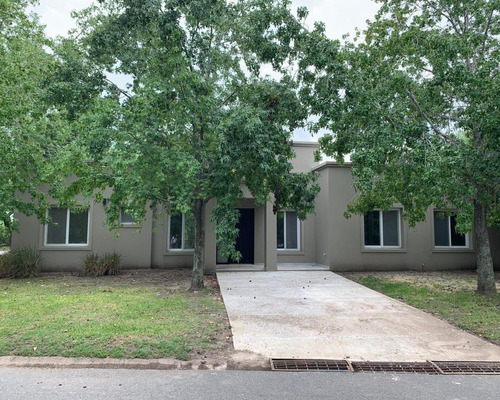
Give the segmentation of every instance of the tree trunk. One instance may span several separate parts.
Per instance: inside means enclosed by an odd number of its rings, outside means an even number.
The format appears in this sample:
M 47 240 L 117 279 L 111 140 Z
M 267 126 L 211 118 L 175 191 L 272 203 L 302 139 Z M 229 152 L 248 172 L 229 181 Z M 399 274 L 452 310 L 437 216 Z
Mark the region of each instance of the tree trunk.
M 477 268 L 478 278 L 477 293 L 484 295 L 491 295 L 496 294 L 496 287 L 495 283 L 493 263 L 491 254 L 489 238 L 487 229 L 486 212 L 485 208 L 476 200 L 474 203 L 474 230 L 477 259 Z
M 194 206 L 195 234 L 194 254 L 192 275 L 190 291 L 195 291 L 204 289 L 204 261 L 205 239 L 205 228 L 204 224 L 205 206 L 205 202 L 201 199 L 197 199 Z

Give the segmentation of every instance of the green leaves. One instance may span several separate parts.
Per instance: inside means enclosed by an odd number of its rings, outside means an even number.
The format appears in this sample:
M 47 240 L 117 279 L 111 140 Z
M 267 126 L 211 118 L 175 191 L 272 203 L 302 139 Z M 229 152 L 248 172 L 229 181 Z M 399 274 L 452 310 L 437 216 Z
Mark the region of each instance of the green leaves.
M 495 1 L 481 1 L 473 4 L 450 0 L 417 1 L 383 0 L 379 14 L 364 33 L 365 41 L 357 46 L 346 42 L 340 49 L 338 57 L 327 61 L 311 52 L 303 71 L 315 68 L 316 76 L 304 74 L 305 87 L 302 92 L 312 111 L 320 116 L 315 129 L 327 128 L 332 132 L 320 140 L 322 151 L 341 160 L 345 154 L 350 154 L 356 179 L 355 186 L 360 192 L 359 198 L 348 208 L 352 211 L 365 212 L 375 205 L 386 207 L 392 202 L 402 203 L 411 225 L 425 218 L 425 208 L 431 204 L 456 208 L 467 216 L 470 228 L 472 220 L 470 203 L 481 193 L 481 199 L 494 215 L 495 199 L 500 192 L 498 135 L 489 129 L 499 118 L 496 98 L 490 89 L 498 86 L 498 38 L 491 33 L 500 27 L 500 9 Z
M 54 72 L 56 59 L 45 50 L 51 43 L 44 37 L 42 28 L 34 17 L 27 14 L 27 7 L 34 2 L 5 0 L 0 3 L 0 181 L 0 219 L 10 222 L 11 215 L 19 211 L 29 215 L 36 213 L 40 217 L 44 217 L 47 204 L 47 193 L 41 190 L 41 185 L 51 182 L 56 187 L 61 180 L 59 153 L 65 142 L 67 131 L 64 121 L 47 97 L 46 79 Z
M 120 204 L 134 215 L 144 215 L 146 206 L 160 206 L 168 212 L 193 212 L 196 201 L 218 200 L 212 218 L 216 223 L 217 238 L 226 252 L 234 254 L 237 214 L 234 208 L 242 197 L 241 184 L 245 183 L 258 204 L 264 204 L 281 187 L 282 195 L 276 205 L 280 207 L 294 206 L 302 217 L 313 210 L 314 197 L 318 190 L 311 174 L 293 175 L 290 160 L 295 155 L 289 143 L 293 129 L 304 125 L 309 114 L 297 95 L 297 81 L 289 71 L 297 60 L 299 44 L 305 41 L 307 34 L 289 9 L 290 3 L 286 0 L 231 2 L 218 0 L 176 1 L 137 1 L 116 0 L 104 2 L 78 13 L 80 32 L 74 43 L 61 43 L 60 53 L 63 81 L 54 88 L 54 97 L 75 105 L 68 109 L 68 117 L 77 116 L 72 125 L 81 154 L 77 180 L 68 187 L 71 193 L 101 191 L 108 187 L 113 187 L 107 223 L 116 227 Z M 104 80 L 105 73 L 113 81 L 113 74 L 125 75 L 130 83 L 120 91 Z M 279 79 L 260 76 L 259 69 L 266 62 L 281 74 Z M 304 9 L 299 12 L 300 19 L 307 15 Z

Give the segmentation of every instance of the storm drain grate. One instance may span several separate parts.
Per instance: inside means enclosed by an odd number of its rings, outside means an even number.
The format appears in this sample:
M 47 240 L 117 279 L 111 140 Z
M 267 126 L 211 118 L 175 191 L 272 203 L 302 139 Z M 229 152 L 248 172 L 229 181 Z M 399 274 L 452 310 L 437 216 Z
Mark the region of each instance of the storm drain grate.
M 274 371 L 336 371 L 369 372 L 412 373 L 417 373 L 433 375 L 487 375 L 500 375 L 500 362 L 450 361 L 405 362 L 384 362 L 362 361 L 338 360 L 314 359 L 271 359 L 271 369 Z
M 500 375 L 500 362 L 460 362 L 438 361 L 431 361 L 440 371 L 442 374 L 449 375 L 457 374 L 464 375 L 483 375 L 481 374 L 490 375 Z
M 403 373 L 412 373 L 435 374 L 440 374 L 440 370 L 432 364 L 427 362 L 354 362 L 353 360 L 352 365 L 354 372 L 380 372 Z
M 271 359 L 271 367 L 273 371 L 349 371 L 349 364 L 344 360 L 332 360 L 310 359 Z

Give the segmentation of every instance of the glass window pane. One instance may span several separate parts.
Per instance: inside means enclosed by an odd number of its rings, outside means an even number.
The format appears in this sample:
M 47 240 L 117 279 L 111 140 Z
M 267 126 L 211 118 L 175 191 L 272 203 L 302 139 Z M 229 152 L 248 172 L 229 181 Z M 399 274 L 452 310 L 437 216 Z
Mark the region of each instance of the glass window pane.
M 120 215 L 120 222 L 123 224 L 134 224 L 135 222 L 134 217 L 121 210 Z
M 286 249 L 297 249 L 298 245 L 297 214 L 295 211 L 288 211 L 284 214 L 286 214 Z
M 47 229 L 47 244 L 65 244 L 66 240 L 66 232 L 67 208 L 51 208 L 48 213 L 48 215 L 51 220 L 48 224 Z
M 169 249 L 180 249 L 182 245 L 182 215 L 173 215 L 170 216 L 169 239 Z
M 451 240 L 451 245 L 454 246 L 460 246 L 465 247 L 466 245 L 466 239 L 465 235 L 457 233 L 456 230 L 456 217 L 454 216 L 450 216 Z
M 195 235 L 195 223 L 194 216 L 189 215 L 185 215 L 184 237 L 184 249 L 194 249 Z
M 277 248 L 282 250 L 285 246 L 284 245 L 284 213 L 280 210 L 277 214 Z
M 380 215 L 379 211 L 372 211 L 364 215 L 364 229 L 365 245 L 369 246 L 372 245 L 380 245 Z
M 390 210 L 392 211 L 383 212 L 383 246 L 400 246 L 399 239 L 399 212 L 396 210 Z
M 69 240 L 69 244 L 87 244 L 88 222 L 88 210 L 80 212 L 76 213 L 70 212 Z
M 434 230 L 435 246 L 450 246 L 449 240 L 448 219 L 447 215 L 443 217 L 443 213 L 438 211 L 434 211 Z

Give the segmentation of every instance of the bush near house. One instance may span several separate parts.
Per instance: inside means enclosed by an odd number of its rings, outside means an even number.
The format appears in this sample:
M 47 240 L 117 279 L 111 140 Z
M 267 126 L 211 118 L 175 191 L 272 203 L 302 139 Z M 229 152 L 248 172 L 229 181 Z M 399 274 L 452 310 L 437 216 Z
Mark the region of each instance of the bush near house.
M 5 246 L 9 246 L 10 244 L 10 239 L 11 235 L 9 230 L 1 220 L 0 223 L 0 247 Z
M 83 267 L 81 273 L 82 276 L 94 276 L 94 277 L 110 275 L 117 275 L 120 271 L 120 265 L 121 257 L 118 253 L 114 252 L 112 253 L 107 253 L 102 256 L 94 253 L 91 253 L 84 258 Z
M 38 276 L 41 266 L 42 260 L 40 254 L 35 248 L 25 247 L 12 250 L 6 254 L 0 255 L 0 278 L 6 278 L 17 279 L 28 278 Z

